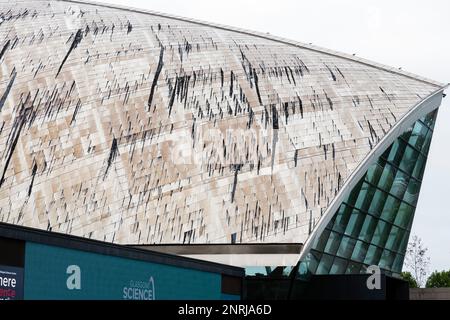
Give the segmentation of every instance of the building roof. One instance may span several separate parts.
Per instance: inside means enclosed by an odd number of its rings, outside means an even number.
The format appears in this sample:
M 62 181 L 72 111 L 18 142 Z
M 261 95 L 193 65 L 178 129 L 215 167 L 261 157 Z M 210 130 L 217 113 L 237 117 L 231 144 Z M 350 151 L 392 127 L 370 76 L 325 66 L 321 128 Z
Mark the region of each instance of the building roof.
M 351 56 L 259 33 L 134 9 L 71 1 L 0 0 L 2 11 L 0 27 L 0 211 L 2 221 L 122 244 L 219 243 L 305 243 L 319 221 L 355 171 L 420 103 L 442 92 L 442 84 Z
M 265 39 L 278 42 L 283 44 L 290 45 L 313 51 L 346 59 L 369 66 L 377 68 L 381 70 L 398 74 L 417 80 L 442 87 L 446 87 L 448 85 L 434 80 L 393 67 L 379 63 L 353 55 L 325 48 L 311 44 L 309 44 L 261 32 L 225 25 L 186 17 L 149 10 L 141 8 L 136 8 L 127 6 L 112 4 L 105 2 L 78 0 L 53 0 L 55 1 L 59 1 L 77 4 L 93 5 L 99 7 L 124 10 L 126 11 L 140 13 L 182 21 L 223 30 L 235 32 Z M 40 1 L 48 1 L 46 0 L 37 0 Z

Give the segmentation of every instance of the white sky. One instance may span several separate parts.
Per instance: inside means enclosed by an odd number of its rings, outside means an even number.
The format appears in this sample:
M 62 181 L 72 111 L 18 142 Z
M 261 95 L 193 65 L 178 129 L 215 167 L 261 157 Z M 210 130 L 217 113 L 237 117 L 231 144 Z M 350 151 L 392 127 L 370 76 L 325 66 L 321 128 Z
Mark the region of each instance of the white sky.
M 257 31 L 266 32 L 298 41 L 352 54 L 408 71 L 445 83 L 450 82 L 450 0 L 430 0 L 426 1 L 408 0 L 367 0 L 363 1 L 349 0 L 318 0 L 310 1 L 288 0 L 267 1 L 263 0 L 227 0 L 223 1 L 201 0 L 96 0 L 98 1 L 163 12 Z M 431 259 L 431 270 L 450 269 L 450 215 L 447 196 L 450 197 L 450 125 L 445 125 L 450 119 L 450 90 L 447 90 L 448 96 L 443 101 L 439 114 L 426 168 L 412 233 L 418 235 L 429 249 L 428 253 Z

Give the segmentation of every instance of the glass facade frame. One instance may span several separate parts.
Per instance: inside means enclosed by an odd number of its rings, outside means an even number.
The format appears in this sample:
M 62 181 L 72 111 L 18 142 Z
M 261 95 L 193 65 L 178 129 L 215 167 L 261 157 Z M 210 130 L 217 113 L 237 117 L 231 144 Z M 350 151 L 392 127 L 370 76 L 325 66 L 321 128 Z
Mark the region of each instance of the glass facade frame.
M 434 125 L 437 111 L 433 111 L 416 122 L 392 143 L 363 176 L 340 206 L 335 214 L 306 256 L 305 260 L 300 262 L 299 275 L 312 274 L 347 274 L 364 273 L 369 265 L 377 265 L 388 274 L 399 274 L 401 271 L 417 202 Z

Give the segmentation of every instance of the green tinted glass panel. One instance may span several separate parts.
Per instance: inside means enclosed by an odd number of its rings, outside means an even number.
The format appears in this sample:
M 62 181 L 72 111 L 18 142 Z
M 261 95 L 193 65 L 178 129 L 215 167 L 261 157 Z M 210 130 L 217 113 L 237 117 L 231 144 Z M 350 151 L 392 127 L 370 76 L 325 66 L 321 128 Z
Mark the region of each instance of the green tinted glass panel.
M 412 173 L 419 155 L 419 152 L 415 150 L 411 147 L 407 146 L 404 152 L 402 160 L 399 165 L 399 168 L 409 175 Z
M 396 170 L 394 166 L 387 164 L 384 168 L 383 172 L 380 178 L 378 185 L 378 187 L 384 190 L 389 191 L 394 181 L 395 176 L 396 174 Z
M 371 243 L 377 246 L 384 247 L 384 245 L 387 239 L 391 225 L 384 221 L 380 220 L 379 219 L 377 226 L 376 226 L 374 234 L 372 238 Z
M 377 162 L 368 169 L 365 180 L 372 184 L 373 185 L 377 185 L 379 180 L 381 176 L 385 165 L 385 161 L 380 158 L 379 158 Z
M 326 229 L 325 229 L 320 236 L 317 244 L 315 248 L 316 250 L 321 252 L 324 250 L 329 238 L 330 231 Z
M 357 199 L 359 195 L 359 191 L 363 183 L 363 179 L 362 178 L 351 192 L 348 198 L 345 202 L 350 205 L 353 206 Z
M 337 257 L 334 258 L 333 264 L 330 271 L 330 274 L 344 274 L 346 270 L 348 262 L 348 260 Z
M 422 150 L 423 155 L 428 153 L 431 142 L 432 135 L 432 131 L 430 131 L 432 130 L 428 131 Z
M 364 263 L 368 265 L 378 265 L 382 253 L 382 249 L 377 247 L 373 245 L 370 245 L 368 249 Z
M 404 259 L 404 255 L 398 254 L 397 254 L 395 258 L 391 269 L 396 271 L 398 270 L 402 270 L 403 263 Z
M 339 233 L 343 233 L 345 231 L 352 209 L 344 204 L 342 204 L 336 216 L 336 218 L 333 225 L 333 231 L 335 231 Z
M 401 204 L 401 201 L 394 197 L 390 195 L 389 195 L 385 203 L 382 213 L 380 217 L 385 220 L 389 222 L 392 222 L 397 214 L 399 208 Z
M 306 261 L 305 260 L 307 267 L 308 271 L 312 273 L 315 273 L 320 261 L 321 255 L 322 254 L 318 252 L 313 250 L 308 254 Z
M 353 209 L 345 231 L 345 234 L 355 238 L 356 237 L 357 237 L 360 231 L 365 218 L 365 214 L 360 211 L 356 209 Z
M 412 133 L 412 128 L 411 128 L 407 130 L 402 134 L 401 133 L 400 137 L 403 141 L 407 141 L 409 140 Z
M 370 207 L 372 201 L 377 189 L 376 187 L 368 184 L 369 183 L 364 183 L 362 188 L 365 188 L 364 192 L 360 193 L 360 198 L 359 196 L 355 204 L 355 207 L 363 211 L 367 212 Z
M 324 253 L 325 252 L 334 255 L 335 255 L 339 246 L 342 237 L 343 236 L 335 232 L 331 232 L 327 243 L 325 247 Z
M 390 270 L 394 261 L 396 254 L 386 249 L 384 249 L 381 256 L 379 264 L 379 267 L 382 268 L 389 270 Z
M 437 113 L 437 111 L 433 111 L 435 112 L 432 112 L 427 115 L 420 120 L 423 123 L 431 129 L 435 128 L 434 127 L 436 117 Z
M 405 192 L 408 186 L 409 179 L 409 175 L 399 170 L 398 170 L 390 190 L 390 194 L 398 198 L 402 199 Z
M 412 146 L 420 151 L 423 148 L 426 136 L 429 129 L 421 122 L 416 122 L 416 123 L 412 132 L 409 138 L 410 139 L 405 139 L 408 143 L 408 144 Z
M 403 198 L 404 201 L 414 206 L 416 205 L 418 200 L 421 183 L 417 180 L 413 179 L 410 179 L 408 186 Z
M 402 159 L 403 154 L 407 144 L 400 139 L 397 139 L 394 143 L 390 153 L 387 159 L 388 162 L 393 164 L 397 167 L 399 165 Z
M 364 260 L 366 256 L 369 245 L 366 243 L 361 241 L 357 241 L 356 246 L 355 244 L 354 250 L 352 254 L 351 259 L 355 261 L 364 261 Z
M 376 224 L 377 226 L 378 219 L 377 219 L 370 215 L 366 215 L 365 220 L 361 229 L 361 231 L 358 238 L 366 242 L 370 242 L 371 239 L 375 230 Z
M 329 272 L 333 263 L 333 256 L 327 254 L 323 254 L 320 261 L 319 265 L 318 265 L 316 273 L 319 274 L 329 274 Z
M 353 249 L 356 243 L 356 240 L 352 238 L 345 236 L 344 236 L 341 241 L 341 243 L 337 253 L 338 256 L 348 259 L 350 258 L 353 251 Z
M 389 195 L 385 192 L 381 190 L 377 189 L 377 190 L 374 195 L 373 199 L 369 208 L 368 212 L 378 218 L 381 214 L 388 196 Z
M 424 168 L 425 170 L 426 159 L 423 155 L 419 155 L 418 160 L 417 158 L 416 164 L 414 170 L 412 174 L 412 177 L 417 178 L 415 179 L 421 180 L 423 176 Z
M 393 251 L 398 251 L 401 241 L 405 233 L 405 231 L 395 226 L 392 226 L 392 228 L 389 233 L 385 248 L 390 250 Z

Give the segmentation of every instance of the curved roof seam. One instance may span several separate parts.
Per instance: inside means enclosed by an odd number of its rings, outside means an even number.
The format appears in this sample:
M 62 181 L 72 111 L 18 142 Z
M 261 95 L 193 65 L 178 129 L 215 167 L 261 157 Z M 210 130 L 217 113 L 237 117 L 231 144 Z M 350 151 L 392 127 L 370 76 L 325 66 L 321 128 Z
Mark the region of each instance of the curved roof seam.
M 235 27 L 194 19 L 143 9 L 105 3 L 100 3 L 95 1 L 75 0 L 50 0 L 56 2 L 62 2 L 96 6 L 133 12 L 136 13 L 145 14 L 196 24 L 222 30 L 244 34 L 277 42 L 320 53 L 329 55 L 354 62 L 391 73 L 396 74 L 418 81 L 436 86 L 442 87 L 445 84 L 408 72 L 399 70 L 395 68 L 382 64 L 371 61 L 367 59 L 357 57 L 344 53 L 316 46 L 311 45 L 288 39 L 282 37 L 274 36 L 255 31 Z M 47 0 L 39 0 L 42 1 L 49 1 Z

